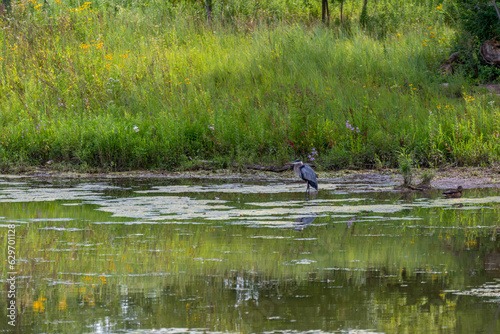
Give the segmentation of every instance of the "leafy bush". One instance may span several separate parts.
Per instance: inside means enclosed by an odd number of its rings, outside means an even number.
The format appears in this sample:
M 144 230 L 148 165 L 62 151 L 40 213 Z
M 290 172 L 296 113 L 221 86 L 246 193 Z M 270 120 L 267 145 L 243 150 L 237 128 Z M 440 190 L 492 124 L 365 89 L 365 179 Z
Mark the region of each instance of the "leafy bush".
M 496 81 L 500 75 L 499 69 L 486 63 L 480 53 L 480 47 L 486 40 L 497 39 L 500 37 L 500 30 L 499 17 L 491 0 L 459 0 L 455 6 L 459 30 L 456 38 L 455 47 L 461 54 L 460 58 L 461 62 L 457 67 L 466 74 L 483 82 Z
M 457 2 L 459 18 L 459 22 L 463 33 L 468 35 L 473 38 L 477 38 L 480 43 L 484 42 L 486 40 L 499 37 L 500 35 L 500 29 L 499 18 L 493 5 L 491 0 L 461 0 Z

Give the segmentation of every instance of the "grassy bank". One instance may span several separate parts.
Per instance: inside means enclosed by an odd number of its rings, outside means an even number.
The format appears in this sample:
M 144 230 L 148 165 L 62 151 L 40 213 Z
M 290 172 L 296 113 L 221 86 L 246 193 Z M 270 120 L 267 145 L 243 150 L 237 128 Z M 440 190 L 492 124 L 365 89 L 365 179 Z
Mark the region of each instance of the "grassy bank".
M 403 147 L 420 166 L 454 163 L 458 165 L 487 165 L 500 160 L 498 98 L 472 87 L 460 74 L 444 77 L 438 74 L 439 65 L 449 53 L 454 31 L 447 26 L 447 12 L 431 1 L 420 4 L 405 4 L 400 16 L 391 15 L 389 0 L 385 8 L 373 8 L 369 22 L 362 29 L 356 20 L 360 10 L 353 5 L 342 26 L 334 23 L 338 8 L 332 8 L 332 24 L 327 26 L 317 20 L 318 8 L 316 3 L 305 10 L 271 1 L 263 8 L 215 8 L 213 23 L 207 22 L 200 4 L 178 3 L 92 2 L 58 1 L 45 4 L 32 0 L 13 4 L 10 14 L 2 19 L 0 34 L 0 167 L 4 172 L 18 166 L 43 165 L 48 161 L 80 170 L 105 169 L 109 170 L 190 168 L 200 159 L 213 160 L 225 167 L 230 161 L 275 164 L 298 157 L 315 163 L 325 169 L 352 167 L 396 166 L 398 154 Z

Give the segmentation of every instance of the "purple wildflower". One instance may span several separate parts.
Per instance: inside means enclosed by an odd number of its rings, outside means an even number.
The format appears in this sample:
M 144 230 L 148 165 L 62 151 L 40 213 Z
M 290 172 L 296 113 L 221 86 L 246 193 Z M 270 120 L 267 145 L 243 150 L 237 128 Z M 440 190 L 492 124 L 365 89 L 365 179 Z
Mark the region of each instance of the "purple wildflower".
M 308 157 L 310 161 L 314 161 L 315 159 L 318 155 L 318 153 L 315 148 L 312 148 L 311 154 L 308 155 Z
M 346 122 L 346 128 L 352 131 L 354 131 L 358 133 L 360 132 L 359 129 L 359 127 L 354 128 L 350 123 L 348 119 Z

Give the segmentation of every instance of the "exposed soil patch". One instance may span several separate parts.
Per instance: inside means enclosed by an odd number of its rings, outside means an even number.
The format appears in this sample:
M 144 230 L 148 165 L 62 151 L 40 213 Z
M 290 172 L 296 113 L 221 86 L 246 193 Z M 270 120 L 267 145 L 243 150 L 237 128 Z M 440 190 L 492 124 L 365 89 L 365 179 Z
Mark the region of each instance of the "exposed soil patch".
M 446 170 L 438 171 L 437 172 L 436 176 L 431 183 L 434 188 L 442 189 L 447 188 L 455 188 L 460 185 L 465 189 L 470 188 L 495 187 L 500 187 L 500 168 L 496 167 L 494 168 L 451 168 Z
M 288 181 L 293 182 L 297 181 L 297 177 L 290 171 L 277 174 L 272 172 L 249 170 L 242 171 L 228 170 L 195 171 L 183 172 L 155 171 L 135 171 L 106 173 L 84 174 L 54 171 L 49 169 L 34 169 L 21 174 L 11 175 L 0 174 L 4 178 L 37 178 L 54 179 L 63 178 L 104 179 L 117 178 L 186 179 L 190 178 L 201 179 L 210 179 L 233 180 L 257 182 L 276 181 Z M 500 187 L 500 167 L 482 168 L 456 168 L 451 168 L 435 170 L 436 175 L 431 182 L 432 187 L 438 189 L 455 188 L 460 185 L 465 189 L 471 188 Z M 391 188 L 400 185 L 403 179 L 396 169 L 378 171 L 370 170 L 363 170 L 357 171 L 349 170 L 318 172 L 320 185 L 324 183 L 361 183 L 369 185 L 386 185 Z M 417 184 L 420 180 L 421 171 L 416 170 L 414 179 Z
M 485 88 L 490 92 L 495 94 L 499 96 L 500 96 L 500 85 L 494 84 L 483 84 L 485 85 L 480 85 L 480 87 Z

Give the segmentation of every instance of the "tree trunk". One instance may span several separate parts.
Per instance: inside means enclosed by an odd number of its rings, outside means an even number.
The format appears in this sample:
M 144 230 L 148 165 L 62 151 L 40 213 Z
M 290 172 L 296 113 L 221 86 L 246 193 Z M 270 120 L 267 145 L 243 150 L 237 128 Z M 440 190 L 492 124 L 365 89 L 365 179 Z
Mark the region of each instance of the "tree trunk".
M 367 23 L 368 20 L 367 7 L 368 0 L 364 0 L 363 6 L 360 17 L 360 24 L 364 27 Z
M 329 21 L 330 16 L 328 4 L 328 0 L 322 0 L 322 20 L 324 23 L 328 23 Z
M 206 0 L 205 5 L 206 3 L 207 18 L 210 23 L 212 20 L 212 0 Z
M 327 17 L 327 23 L 329 23 L 330 15 L 328 3 L 328 0 L 326 0 Z
M 344 0 L 341 0 L 340 16 L 340 22 L 342 25 L 343 21 L 343 10 Z
M 325 4 L 325 0 L 322 0 L 322 20 L 324 23 L 326 16 L 326 11 Z
M 10 5 L 11 0 L 2 0 L 2 4 L 0 4 L 0 15 L 2 15 L 5 11 L 6 13 L 8 9 L 9 11 Z

